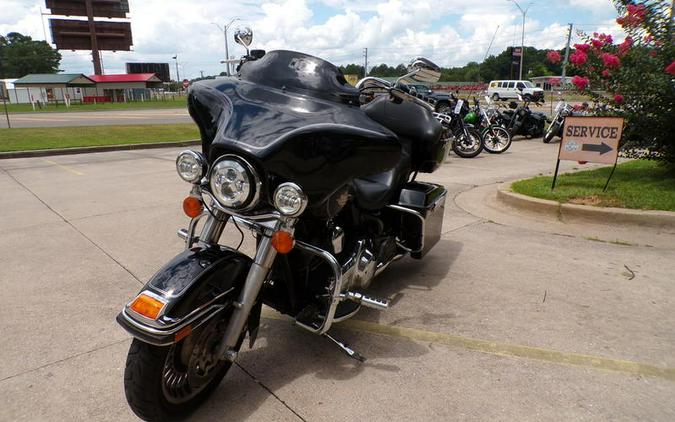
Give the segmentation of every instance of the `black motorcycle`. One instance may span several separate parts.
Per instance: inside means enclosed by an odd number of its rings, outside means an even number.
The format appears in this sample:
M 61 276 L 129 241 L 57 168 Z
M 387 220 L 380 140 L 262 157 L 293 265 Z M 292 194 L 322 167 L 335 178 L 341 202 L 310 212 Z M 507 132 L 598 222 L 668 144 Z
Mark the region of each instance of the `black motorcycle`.
M 169 420 L 184 417 L 213 391 L 237 359 L 246 335 L 251 347 L 256 340 L 263 304 L 291 317 L 297 326 L 328 339 L 354 359 L 365 359 L 329 333 L 333 324 L 354 316 L 362 306 L 386 310 L 389 301 L 363 293 L 374 279 L 392 262 L 406 256 L 421 260 L 440 239 L 447 190 L 441 185 L 415 181 L 416 173 L 433 173 L 447 156 L 442 125 L 435 119 L 428 104 L 400 90 L 396 85 L 370 77 L 359 83 L 359 90 L 349 85 L 337 67 L 321 59 L 293 51 L 247 52 L 253 33 L 247 30 L 237 32 L 234 40 L 248 48 L 235 77 L 198 82 L 191 87 L 188 96 L 189 112 L 201 131 L 202 152 L 184 151 L 176 157 L 178 175 L 191 186 L 182 208 L 191 219 L 188 228 L 179 231 L 186 248 L 158 271 L 120 313 L 116 320 L 134 337 L 127 358 L 124 381 L 128 404 L 139 417 L 149 420 Z M 253 258 L 219 242 L 226 224 L 253 233 L 257 246 Z M 440 68 L 422 57 L 412 62 L 405 79 L 427 83 L 439 80 Z M 361 107 L 359 97 L 377 89 L 381 94 Z
M 523 100 L 520 104 L 513 102 L 508 103 L 510 109 L 500 112 L 500 125 L 508 130 L 512 136 L 521 135 L 530 138 L 536 138 L 541 137 L 544 133 L 544 129 L 547 119 L 545 114 L 538 112 L 533 112 L 529 107 L 531 101 Z
M 452 107 L 445 109 L 446 113 L 434 113 L 434 115 L 443 126 L 444 130 L 444 139 L 451 143 L 451 146 L 456 155 L 462 158 L 473 158 L 479 155 L 484 149 L 484 141 L 482 136 L 475 126 L 469 123 L 465 122 L 465 118 L 471 111 L 467 101 L 453 97 L 453 102 Z

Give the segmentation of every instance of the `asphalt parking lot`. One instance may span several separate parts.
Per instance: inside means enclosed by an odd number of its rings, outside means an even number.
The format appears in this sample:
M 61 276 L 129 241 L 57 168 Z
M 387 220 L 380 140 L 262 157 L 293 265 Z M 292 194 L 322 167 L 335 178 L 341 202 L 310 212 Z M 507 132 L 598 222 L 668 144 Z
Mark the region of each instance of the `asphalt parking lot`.
M 640 228 L 589 225 L 572 227 L 484 204 L 475 192 L 501 182 L 552 171 L 558 146 L 522 139 L 501 157 L 485 154 L 468 161 L 451 156 L 439 172 L 424 178 L 443 183 L 450 190 L 441 242 L 422 262 L 404 258 L 375 280 L 371 293 L 393 300 L 389 312 L 366 310 L 336 328 L 333 333 L 369 359 L 363 365 L 346 357 L 330 343 L 295 327 L 268 309 L 254 350 L 243 349 L 238 363 L 208 402 L 194 415 L 193 420 L 309 421 L 582 420 L 675 420 L 675 240 L 675 229 L 651 234 Z M 124 399 L 122 377 L 130 337 L 115 323 L 114 316 L 160 266 L 183 248 L 174 231 L 187 223 L 179 206 L 189 187 L 175 175 L 174 164 L 177 148 L 9 160 L 0 160 L 0 263 L 2 343 L 0 350 L 0 421 L 94 420 L 109 421 L 135 420 Z M 659 238 L 660 242 L 631 242 L 631 238 Z

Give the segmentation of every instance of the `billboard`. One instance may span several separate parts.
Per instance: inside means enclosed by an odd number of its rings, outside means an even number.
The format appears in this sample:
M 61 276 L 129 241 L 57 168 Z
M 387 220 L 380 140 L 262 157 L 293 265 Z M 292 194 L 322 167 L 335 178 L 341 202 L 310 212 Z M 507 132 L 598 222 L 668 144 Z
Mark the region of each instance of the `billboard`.
M 116 18 L 126 18 L 126 14 L 130 12 L 128 0 L 91 0 L 93 16 L 99 17 Z M 46 7 L 49 8 L 53 15 L 76 16 L 88 16 L 86 4 L 86 0 L 46 0 Z
M 92 35 L 90 31 L 90 23 L 86 21 L 58 19 L 50 19 L 50 25 L 52 34 L 52 38 L 58 49 L 69 50 L 93 50 L 92 39 Z M 130 51 L 133 44 L 131 30 L 131 26 L 129 22 L 120 22 L 94 21 L 93 25 L 97 46 L 96 50 L 120 51 Z
M 126 63 L 126 72 L 130 74 L 139 73 L 155 73 L 159 79 L 163 82 L 171 82 L 169 63 Z

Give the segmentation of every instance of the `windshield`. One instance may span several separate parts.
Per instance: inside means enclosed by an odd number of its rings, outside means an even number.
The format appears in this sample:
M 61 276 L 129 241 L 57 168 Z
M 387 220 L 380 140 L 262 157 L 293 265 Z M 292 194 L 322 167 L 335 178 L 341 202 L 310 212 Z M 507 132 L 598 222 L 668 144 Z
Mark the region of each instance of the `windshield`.
M 522 83 L 526 86 L 525 87 L 529 88 L 533 88 L 534 86 L 531 82 L 527 81 L 525 81 Z

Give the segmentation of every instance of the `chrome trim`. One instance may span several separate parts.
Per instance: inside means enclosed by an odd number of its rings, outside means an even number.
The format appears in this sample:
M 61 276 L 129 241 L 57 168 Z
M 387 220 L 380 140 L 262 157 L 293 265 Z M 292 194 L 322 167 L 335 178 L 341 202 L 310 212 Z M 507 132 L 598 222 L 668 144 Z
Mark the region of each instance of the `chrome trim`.
M 280 213 L 276 211 L 259 214 L 242 214 L 232 209 L 227 208 L 220 205 L 214 195 L 210 192 L 206 190 L 202 190 L 202 195 L 208 196 L 212 201 L 211 208 L 217 209 L 226 213 L 232 216 L 238 217 L 242 219 L 253 220 L 262 220 L 279 219 L 283 217 Z
M 194 236 L 197 225 L 202 218 L 210 214 L 206 211 L 201 214 L 190 221 L 188 228 L 186 232 L 185 243 L 185 248 L 188 249 L 192 247 L 192 244 L 198 239 Z M 183 237 L 180 234 L 178 235 Z
M 335 257 L 331 253 L 296 239 L 296 247 L 313 254 L 325 260 L 331 267 L 335 279 L 329 288 L 331 291 L 329 295 L 331 299 L 327 314 L 325 316 L 320 326 L 316 327 L 302 323 L 296 319 L 296 324 L 305 329 L 313 333 L 322 335 L 328 331 L 334 321 L 335 312 L 338 304 L 341 300 L 341 291 L 343 279 L 341 266 Z
M 214 304 L 219 300 L 234 290 L 234 286 L 226 291 L 220 294 L 210 301 L 195 309 L 180 320 L 163 326 L 159 326 L 156 320 L 151 320 L 137 313 L 129 308 L 129 304 L 133 302 L 133 300 L 122 309 L 122 314 L 125 320 L 138 329 L 142 331 L 157 335 L 170 335 L 175 333 L 210 311 L 216 310 L 215 314 L 227 306 L 220 304 Z M 154 324 L 153 326 L 145 324 L 132 316 L 127 310 L 131 310 L 134 315 L 139 315 L 144 320 Z M 145 290 L 140 294 L 147 293 L 151 293 L 150 297 L 161 297 L 153 292 Z M 205 321 L 212 317 L 209 316 Z M 167 318 L 163 320 L 171 320 Z M 164 315 L 160 314 L 160 317 Z
M 281 184 L 276 188 L 274 192 L 273 199 L 274 205 L 280 213 L 288 217 L 297 217 L 301 215 L 306 208 L 308 203 L 308 199 L 306 195 L 303 191 L 301 187 L 294 183 L 290 182 L 286 182 Z M 296 212 L 289 214 L 283 213 L 279 208 L 277 204 L 277 195 L 280 189 L 285 187 L 290 187 L 298 191 L 301 197 L 302 203 L 300 209 Z
M 211 166 L 207 175 L 209 189 L 212 174 L 214 169 L 221 161 L 228 160 L 232 160 L 237 161 L 245 167 L 245 168 L 250 174 L 253 179 L 254 192 L 252 198 L 246 202 L 242 208 L 237 208 L 237 211 L 243 211 L 250 210 L 258 204 L 262 188 L 262 183 L 256 170 L 247 160 L 240 156 L 232 154 L 225 154 L 218 158 Z M 215 195 L 209 192 L 215 204 L 218 204 L 226 212 L 230 213 L 230 209 L 221 205 L 215 196 Z
M 218 350 L 217 355 L 227 358 L 236 345 L 247 322 L 251 311 L 257 300 L 261 289 L 267 277 L 278 252 L 272 245 L 271 237 L 263 235 L 257 248 L 254 260 L 250 268 L 240 294 L 237 301 L 241 306 L 234 309 L 230 318 L 221 343 Z M 293 228 L 295 224 L 295 219 L 291 218 L 282 218 L 277 221 L 274 231 L 284 229 L 293 234 Z
M 397 205 L 387 205 L 386 207 L 394 210 L 402 212 L 407 213 L 416 217 L 421 221 L 421 245 L 419 249 L 415 250 L 405 247 L 410 253 L 415 253 L 420 252 L 424 249 L 425 237 L 425 218 L 418 212 L 412 209 L 403 206 Z
M 343 251 L 344 245 L 344 231 L 340 226 L 335 226 L 331 232 L 331 243 L 333 250 L 333 254 L 339 254 Z
M 189 183 L 196 184 L 200 182 L 200 181 L 208 171 L 208 166 L 207 161 L 203 154 L 192 150 L 184 150 L 177 155 L 175 164 L 177 173 L 182 180 Z M 187 180 L 183 178 L 178 170 L 178 165 L 179 159 L 184 155 L 190 155 L 198 161 L 201 165 L 202 170 L 200 175 L 194 180 Z
M 149 290 L 143 290 L 129 302 L 127 304 L 124 309 L 128 309 L 143 320 L 143 321 L 154 322 L 163 316 L 167 306 L 168 302 L 167 298 Z M 144 295 L 163 303 L 163 305 L 158 314 L 156 319 L 152 319 L 145 316 L 131 309 L 131 304 L 135 302 L 141 295 Z

